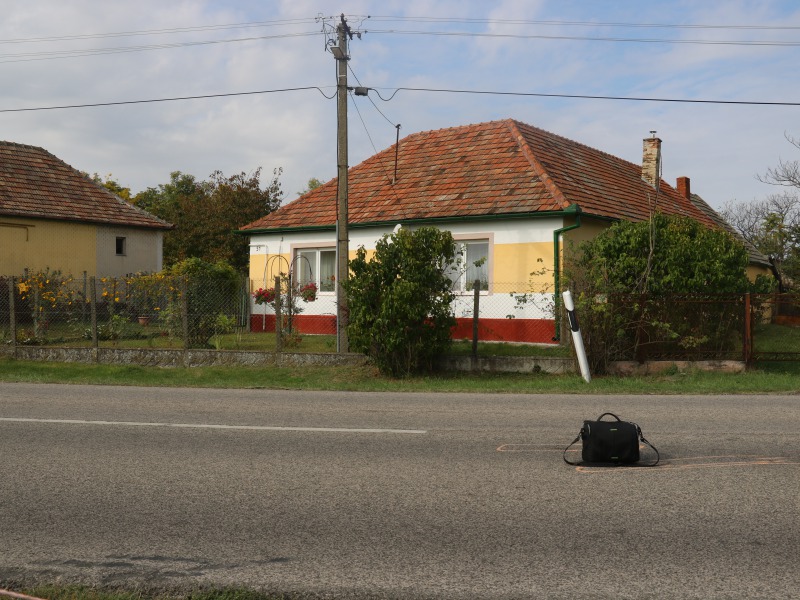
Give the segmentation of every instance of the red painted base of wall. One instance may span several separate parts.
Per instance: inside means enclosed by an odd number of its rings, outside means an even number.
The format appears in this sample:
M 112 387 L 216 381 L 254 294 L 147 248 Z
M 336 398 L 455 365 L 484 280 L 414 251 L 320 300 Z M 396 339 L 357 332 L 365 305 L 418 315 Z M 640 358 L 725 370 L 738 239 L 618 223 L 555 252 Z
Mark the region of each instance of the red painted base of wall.
M 555 324 L 554 320 L 538 319 L 479 319 L 479 340 L 486 341 L 540 343 L 554 344 L 553 339 L 555 335 Z M 334 335 L 336 331 L 336 317 L 332 315 L 297 315 L 294 320 L 298 332 L 302 334 L 327 334 Z M 275 315 L 251 315 L 251 332 L 275 332 Z M 457 319 L 457 324 L 454 328 L 452 334 L 453 339 L 472 339 L 472 319 L 468 318 Z
M 325 334 L 336 335 L 336 317 L 332 315 L 299 315 L 294 317 L 294 324 L 299 334 Z M 252 332 L 275 332 L 276 319 L 274 314 L 268 314 L 266 315 L 251 315 L 250 322 Z
M 532 343 L 543 343 L 554 344 L 555 330 L 555 324 L 554 320 L 538 319 L 491 319 L 483 318 L 478 321 L 478 336 L 480 341 L 521 342 Z M 473 322 L 471 318 L 465 318 L 457 320 L 457 324 L 452 333 L 453 339 L 473 339 Z

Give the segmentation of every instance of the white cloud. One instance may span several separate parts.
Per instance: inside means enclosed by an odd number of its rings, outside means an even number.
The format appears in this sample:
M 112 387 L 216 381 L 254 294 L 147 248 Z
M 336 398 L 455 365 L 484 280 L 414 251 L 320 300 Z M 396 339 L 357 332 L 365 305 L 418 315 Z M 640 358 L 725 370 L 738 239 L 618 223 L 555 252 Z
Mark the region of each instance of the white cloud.
M 349 19 L 368 33 L 351 43 L 351 68 L 363 85 L 376 88 L 387 98 L 397 86 L 574 94 L 744 100 L 795 100 L 800 97 L 800 82 L 793 76 L 798 48 L 416 35 L 378 32 L 383 30 L 512 32 L 516 34 L 582 37 L 633 37 L 726 40 L 788 39 L 788 32 L 776 30 L 605 27 L 598 22 L 727 25 L 800 25 L 800 12 L 790 0 L 678 1 L 647 4 L 611 0 L 582 3 L 397 0 L 360 0 L 332 13 L 330 2 L 304 0 L 273 2 L 167 2 L 149 0 L 108 3 L 37 0 L 7 9 L 0 29 L 0 110 L 319 86 L 330 95 L 335 84 L 333 57 L 324 50 L 325 39 L 316 15 L 356 15 L 555 21 L 561 24 L 456 23 Z M 276 166 L 284 168 L 283 186 L 290 200 L 311 178 L 332 179 L 336 169 L 335 103 L 314 90 L 224 98 L 52 111 L 0 113 L 1 138 L 41 146 L 80 169 L 113 176 L 136 191 L 168 181 L 170 171 L 179 170 L 204 178 L 217 168 L 228 174 L 263 167 L 266 180 Z M 357 98 L 360 113 L 350 110 L 350 165 L 395 142 L 395 123 L 402 123 L 402 134 L 510 117 L 527 122 L 638 163 L 642 138 L 655 128 L 664 141 L 664 177 L 691 176 L 694 189 L 717 207 L 729 199 L 749 200 L 772 192 L 753 177 L 795 150 L 782 137 L 795 126 L 797 108 L 556 99 L 532 97 L 430 93 L 402 91 L 384 103 L 373 90 L 369 99 Z M 8 62 L 21 53 L 224 40 L 288 33 L 310 35 L 73 58 Z M 296 22 L 230 30 L 211 30 L 210 25 L 304 19 Z M 84 36 L 80 39 L 22 43 L 11 39 Z M 148 30 L 148 35 L 117 37 L 88 36 Z M 190 27 L 206 27 L 194 32 L 153 33 Z M 570 25 L 566 22 L 594 22 L 593 26 Z

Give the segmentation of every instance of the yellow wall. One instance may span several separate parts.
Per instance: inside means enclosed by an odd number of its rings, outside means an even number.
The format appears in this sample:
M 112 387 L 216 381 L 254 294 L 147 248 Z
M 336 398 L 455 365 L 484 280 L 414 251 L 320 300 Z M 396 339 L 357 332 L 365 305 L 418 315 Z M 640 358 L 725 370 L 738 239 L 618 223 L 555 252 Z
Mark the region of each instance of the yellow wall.
M 495 244 L 490 269 L 491 274 L 490 279 L 498 283 L 519 284 L 526 283 L 541 284 L 552 283 L 554 258 L 552 242 L 533 242 L 535 243 L 501 244 Z
M 257 289 L 262 286 L 271 287 L 274 285 L 274 278 L 282 273 L 286 273 L 291 260 L 291 255 L 287 253 L 280 254 L 251 254 L 249 264 L 249 277 L 251 282 L 251 286 Z M 349 260 L 355 259 L 357 250 L 353 249 L 349 253 Z M 367 255 L 368 259 L 374 254 L 374 250 L 367 250 Z
M 753 283 L 759 275 L 764 275 L 764 276 L 772 278 L 773 276 L 772 270 L 766 267 L 762 266 L 753 265 L 749 265 L 746 270 L 747 278 Z
M 252 286 L 257 289 L 261 287 L 272 287 L 274 284 L 274 278 L 282 273 L 287 273 L 290 262 L 290 255 L 286 253 L 281 254 L 251 254 L 250 259 L 250 267 L 249 274 Z
M 64 274 L 78 275 L 86 271 L 92 276 L 96 272 L 96 255 L 95 251 L 96 229 L 93 225 L 40 220 L 34 220 L 0 217 L 0 274 L 19 275 L 26 269 L 37 271 L 48 269 L 52 271 L 59 270 Z

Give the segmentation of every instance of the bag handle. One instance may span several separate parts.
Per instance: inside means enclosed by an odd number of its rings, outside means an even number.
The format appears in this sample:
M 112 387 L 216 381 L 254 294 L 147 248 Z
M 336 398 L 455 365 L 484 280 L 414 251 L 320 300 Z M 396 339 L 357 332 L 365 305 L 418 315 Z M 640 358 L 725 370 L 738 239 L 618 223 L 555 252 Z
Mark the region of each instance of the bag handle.
M 603 417 L 608 415 L 613 417 L 618 421 L 623 421 L 616 414 L 608 412 L 601 414 L 596 420 L 596 421 L 600 421 Z

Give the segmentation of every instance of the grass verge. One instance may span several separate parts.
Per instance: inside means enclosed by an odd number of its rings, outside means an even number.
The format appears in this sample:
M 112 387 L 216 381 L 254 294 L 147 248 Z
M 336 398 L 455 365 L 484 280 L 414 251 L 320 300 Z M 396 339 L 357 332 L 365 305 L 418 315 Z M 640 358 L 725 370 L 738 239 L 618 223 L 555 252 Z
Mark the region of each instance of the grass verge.
M 0 382 L 18 382 L 173 387 L 237 388 L 385 392 L 429 392 L 601 394 L 723 394 L 800 393 L 800 373 L 755 370 L 740 374 L 710 373 L 695 370 L 647 377 L 595 377 L 589 385 L 578 375 L 525 374 L 509 373 L 444 373 L 400 379 L 384 378 L 372 367 L 214 367 L 174 368 L 25 361 L 0 357 Z

